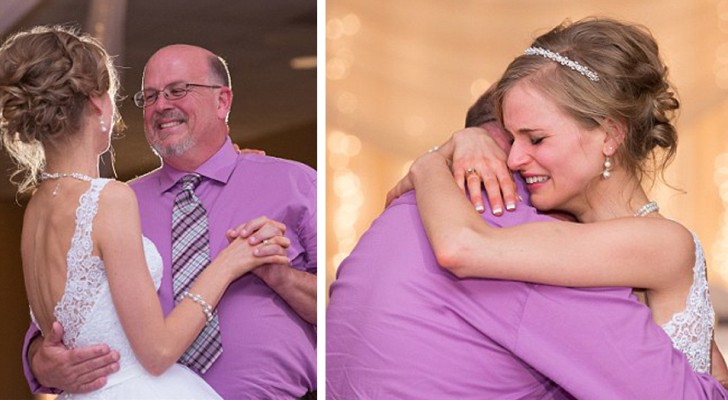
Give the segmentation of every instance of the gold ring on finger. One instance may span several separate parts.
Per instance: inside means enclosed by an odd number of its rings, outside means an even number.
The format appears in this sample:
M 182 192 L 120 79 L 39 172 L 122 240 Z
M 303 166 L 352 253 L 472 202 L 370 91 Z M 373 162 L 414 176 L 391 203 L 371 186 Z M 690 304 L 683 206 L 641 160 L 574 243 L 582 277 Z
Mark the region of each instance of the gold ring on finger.
M 471 167 L 466 169 L 465 177 L 467 178 L 471 175 L 473 174 L 477 174 L 477 169 Z

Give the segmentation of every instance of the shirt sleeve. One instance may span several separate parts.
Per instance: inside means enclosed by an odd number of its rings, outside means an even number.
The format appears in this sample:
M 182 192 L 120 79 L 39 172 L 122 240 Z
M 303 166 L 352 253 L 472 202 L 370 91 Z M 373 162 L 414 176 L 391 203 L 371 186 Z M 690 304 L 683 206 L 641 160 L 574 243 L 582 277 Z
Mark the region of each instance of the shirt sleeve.
M 629 288 L 606 288 L 576 289 L 537 285 L 533 285 L 525 306 L 513 351 L 526 362 L 561 386 L 577 398 L 602 399 L 631 398 L 690 399 L 727 399 L 728 395 L 723 387 L 711 376 L 693 372 L 684 354 L 673 348 L 669 337 L 652 319 L 652 315 L 648 308 L 635 300 Z
M 28 353 L 29 347 L 32 340 L 40 335 L 39 329 L 32 322 L 25 336 L 22 352 L 22 360 L 25 377 L 33 394 L 47 393 L 58 394 L 63 391 L 53 388 L 49 388 L 41 385 L 34 376 L 30 368 Z
M 306 253 L 305 271 L 313 274 L 317 274 L 317 180 L 316 182 L 315 172 L 308 183 L 308 190 L 304 191 L 302 198 L 303 205 L 297 234 Z

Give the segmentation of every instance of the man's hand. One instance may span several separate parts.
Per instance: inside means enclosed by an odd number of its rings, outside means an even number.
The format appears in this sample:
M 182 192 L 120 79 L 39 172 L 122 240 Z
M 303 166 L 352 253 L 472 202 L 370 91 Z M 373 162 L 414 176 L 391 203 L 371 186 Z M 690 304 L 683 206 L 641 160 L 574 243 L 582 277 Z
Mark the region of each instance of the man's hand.
M 316 324 L 316 276 L 307 272 L 301 271 L 284 264 L 264 264 L 250 271 L 259 278 L 282 298 L 300 317 L 312 324 Z M 264 217 L 258 217 L 226 232 L 227 239 L 231 241 L 239 237 L 247 240 L 250 245 L 264 244 L 276 236 L 283 236 L 287 228 L 283 223 Z
M 30 346 L 28 356 L 32 373 L 43 386 L 60 389 L 67 392 L 84 393 L 102 388 L 106 384 L 108 375 L 119 370 L 119 354 L 115 351 L 111 351 L 107 345 L 99 345 L 69 350 L 62 344 L 63 328 L 60 323 L 54 322 L 51 330 L 46 337 L 34 339 Z
M 303 271 L 298 270 L 287 265 L 275 264 L 264 264 L 250 271 L 255 275 L 274 291 L 302 318 L 311 324 L 316 325 L 317 321 L 316 294 L 316 275 Z
M 265 156 L 266 152 L 264 150 L 254 149 L 244 148 L 240 148 L 238 144 L 234 143 L 233 144 L 233 145 L 236 151 L 240 154 L 257 154 L 255 155 Z
M 408 191 L 413 190 L 414 186 L 412 182 L 409 173 L 398 182 L 387 194 L 385 202 L 385 208 L 387 207 L 397 198 Z

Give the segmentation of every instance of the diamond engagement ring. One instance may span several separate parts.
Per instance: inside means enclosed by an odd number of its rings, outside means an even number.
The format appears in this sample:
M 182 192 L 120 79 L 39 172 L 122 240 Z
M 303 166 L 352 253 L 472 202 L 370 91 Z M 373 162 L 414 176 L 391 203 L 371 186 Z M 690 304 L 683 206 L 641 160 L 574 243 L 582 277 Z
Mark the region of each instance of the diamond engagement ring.
M 465 173 L 465 177 L 467 178 L 471 175 L 473 174 L 477 174 L 477 169 L 470 167 L 472 168 L 468 168 Z

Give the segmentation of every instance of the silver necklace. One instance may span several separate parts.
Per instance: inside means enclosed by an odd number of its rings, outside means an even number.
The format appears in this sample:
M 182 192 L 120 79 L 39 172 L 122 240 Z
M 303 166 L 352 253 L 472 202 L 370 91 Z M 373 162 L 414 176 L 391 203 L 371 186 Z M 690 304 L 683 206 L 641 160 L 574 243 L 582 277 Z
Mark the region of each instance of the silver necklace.
M 634 214 L 634 216 L 639 217 L 645 216 L 654 212 L 658 212 L 659 208 L 658 204 L 654 201 L 650 201 L 639 208 Z
M 85 174 L 77 173 L 52 173 L 42 172 L 40 178 L 41 181 L 51 180 L 52 179 L 69 178 L 73 178 L 84 181 L 89 182 L 95 179 Z M 58 182 L 55 187 L 52 193 L 52 196 L 56 196 L 61 182 Z

